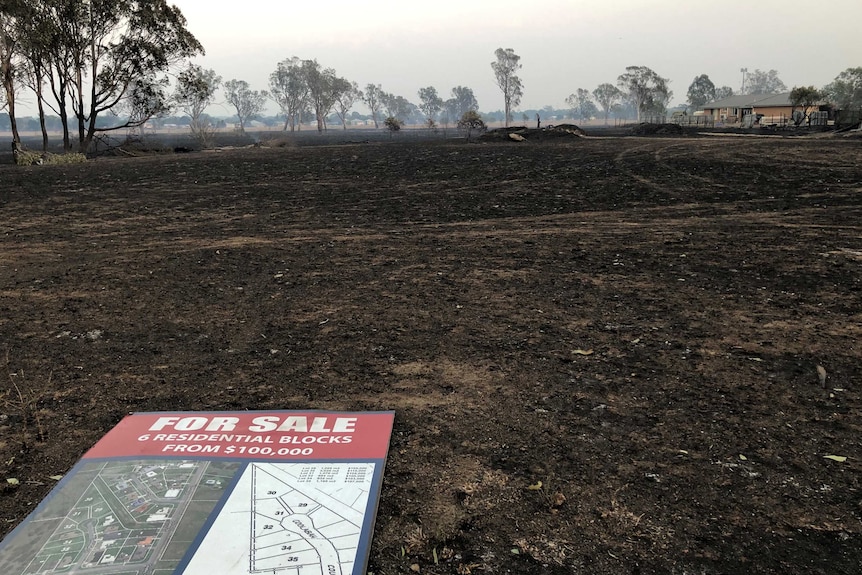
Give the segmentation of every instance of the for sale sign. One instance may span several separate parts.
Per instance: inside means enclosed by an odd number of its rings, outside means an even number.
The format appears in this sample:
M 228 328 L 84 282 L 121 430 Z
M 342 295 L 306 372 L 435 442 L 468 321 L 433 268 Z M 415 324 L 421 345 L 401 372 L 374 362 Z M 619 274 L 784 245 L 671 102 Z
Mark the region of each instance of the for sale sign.
M 85 455 L 42 504 L 0 544 L 0 573 L 7 575 L 95 574 L 102 575 L 249 575 L 257 574 L 346 575 L 364 573 L 394 416 L 394 412 L 219 412 L 138 413 L 126 417 Z

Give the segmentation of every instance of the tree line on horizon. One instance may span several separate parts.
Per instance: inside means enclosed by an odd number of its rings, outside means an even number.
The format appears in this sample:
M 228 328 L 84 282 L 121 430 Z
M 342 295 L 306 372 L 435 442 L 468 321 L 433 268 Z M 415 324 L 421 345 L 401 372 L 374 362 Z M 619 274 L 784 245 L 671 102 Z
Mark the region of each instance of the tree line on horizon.
M 85 152 L 100 133 L 143 126 L 148 120 L 179 110 L 190 118 L 191 132 L 204 143 L 215 128 L 205 110 L 215 102 L 215 94 L 222 89 L 226 103 L 235 110 L 240 130 L 261 113 L 269 100 L 275 103 L 284 122 L 283 129 L 293 131 L 306 119 L 315 120 L 319 131 L 327 130 L 327 118 L 334 112 L 346 130 L 348 113 L 360 101 L 368 108 L 375 127 L 397 128 L 409 119 L 434 127 L 479 118 L 479 106 L 471 87 L 454 86 L 445 100 L 432 85 L 417 90 L 418 103 L 384 90 L 381 83 L 368 83 L 363 88 L 312 59 L 288 58 L 280 62 L 270 75 L 268 89 L 255 90 L 243 79 L 224 80 L 213 70 L 189 63 L 191 58 L 205 53 L 202 45 L 187 28 L 183 14 L 164 0 L 1 0 L 0 5 L 0 109 L 6 108 L 14 141 L 20 141 L 16 119 L 16 101 L 22 88 L 34 92 L 45 150 L 49 139 L 45 120 L 50 112 L 60 118 L 64 149 L 71 150 L 74 133 L 80 150 Z M 638 121 L 645 117 L 666 114 L 671 98 L 670 81 L 646 66 L 630 66 L 613 82 L 602 83 L 592 91 L 580 87 L 565 99 L 574 117 L 586 118 L 634 115 Z M 511 48 L 497 48 L 490 66 L 503 100 L 502 120 L 508 127 L 523 96 L 520 56 Z M 803 86 L 793 88 L 791 96 L 804 104 L 826 99 L 842 107 L 862 107 L 862 68 L 848 68 L 822 89 Z M 688 88 L 686 104 L 691 110 L 734 93 L 729 86 L 716 87 L 705 73 L 696 77 Z M 766 93 L 787 90 L 776 71 L 744 70 L 742 93 Z
M 368 84 L 362 91 L 357 84 L 338 77 L 332 68 L 322 70 L 316 60 L 304 60 L 294 57 L 280 62 L 270 77 L 270 91 L 251 91 L 245 82 L 240 82 L 242 90 L 238 92 L 236 80 L 224 84 L 226 99 L 234 108 L 242 130 L 247 120 L 261 113 L 268 97 L 276 103 L 284 120 L 284 130 L 295 130 L 301 118 L 316 118 L 318 131 L 326 130 L 326 117 L 334 110 L 343 127 L 347 129 L 347 114 L 356 102 L 363 101 L 376 128 L 384 117 L 387 128 L 398 128 L 409 119 L 433 128 L 439 122 L 445 126 L 458 121 L 469 111 L 478 112 L 479 107 L 472 89 L 462 86 L 452 88 L 450 99 L 443 100 L 433 85 L 418 89 L 419 104 L 414 104 L 405 97 L 385 92 L 380 84 Z M 614 84 L 606 82 L 591 91 L 580 88 L 566 98 L 572 118 L 588 119 L 602 116 L 606 124 L 611 115 L 627 118 L 633 116 L 638 120 L 666 115 L 673 93 L 669 88 L 670 81 L 646 66 L 629 66 Z M 792 89 L 790 99 L 805 110 L 818 100 L 829 99 L 837 106 L 847 108 L 862 108 L 862 68 L 851 68 L 841 73 L 832 83 L 821 89 L 803 86 Z M 523 84 L 516 72 L 521 68 L 520 57 L 511 48 L 495 50 L 496 60 L 491 63 L 496 83 L 503 96 L 504 109 L 500 112 L 483 115 L 487 120 L 501 120 L 508 126 L 523 95 Z M 716 87 L 707 74 L 700 74 L 688 87 L 684 109 L 693 112 L 708 103 L 736 95 L 730 86 Z M 740 94 L 769 94 L 789 91 L 777 71 L 745 70 Z M 221 81 L 214 71 L 191 65 L 186 72 L 197 78 L 195 84 L 217 89 Z M 192 109 L 186 109 L 194 132 L 198 116 Z M 200 111 L 213 101 L 207 99 L 196 109 Z M 553 111 L 548 105 L 543 110 Z M 212 93 L 201 94 L 210 98 Z M 530 118 L 524 113 L 523 121 Z
M 612 112 L 625 113 L 626 107 L 634 111 L 639 122 L 644 117 L 665 115 L 673 93 L 669 88 L 669 80 L 660 76 L 648 67 L 635 66 L 626 68 L 626 72 L 618 77 L 617 84 L 603 83 L 591 92 L 581 87 L 565 99 L 572 110 L 573 117 L 590 118 L 602 115 L 606 123 Z M 743 69 L 743 83 L 738 95 L 789 93 L 789 99 L 794 106 L 799 106 L 803 112 L 803 119 L 816 103 L 826 101 L 837 109 L 854 110 L 862 109 L 862 67 L 849 68 L 842 72 L 829 84 L 819 89 L 812 86 L 795 86 L 789 91 L 776 70 L 764 71 L 757 69 L 749 73 L 747 69 Z M 687 89 L 685 104 L 681 108 L 687 112 L 693 112 L 703 108 L 707 103 L 714 102 L 736 95 L 730 86 L 717 87 L 705 73 L 695 77 Z

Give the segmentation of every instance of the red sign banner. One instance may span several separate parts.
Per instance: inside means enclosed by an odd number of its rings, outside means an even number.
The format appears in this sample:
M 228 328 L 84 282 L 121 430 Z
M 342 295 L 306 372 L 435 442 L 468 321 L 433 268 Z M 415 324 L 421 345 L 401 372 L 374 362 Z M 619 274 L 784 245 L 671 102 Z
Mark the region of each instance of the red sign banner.
M 395 412 L 254 411 L 246 412 L 184 412 L 138 413 L 129 415 L 92 447 L 22 524 L 0 542 L 0 575 L 64 575 L 70 573 L 105 575 L 152 573 L 163 575 L 245 575 L 278 573 L 338 575 L 364 575 Z
M 140 413 L 127 416 L 85 455 L 84 459 L 123 457 L 194 457 L 267 460 L 338 459 L 385 459 L 394 417 L 394 412 L 320 412 L 274 411 L 270 412 L 220 412 Z

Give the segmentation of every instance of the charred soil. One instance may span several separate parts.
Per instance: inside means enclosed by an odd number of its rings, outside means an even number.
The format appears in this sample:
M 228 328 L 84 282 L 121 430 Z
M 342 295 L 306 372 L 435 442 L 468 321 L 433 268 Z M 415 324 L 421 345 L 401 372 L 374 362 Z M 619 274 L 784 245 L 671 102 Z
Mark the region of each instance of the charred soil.
M 378 574 L 411 573 L 792 573 L 857 574 L 862 568 L 862 154 L 858 141 L 827 139 L 676 138 L 563 139 L 544 143 L 406 143 L 254 149 L 92 161 L 84 165 L 0 167 L 0 516 L 5 534 L 29 513 L 63 472 L 126 414 L 132 411 L 282 409 L 396 410 L 396 420 L 368 570 Z

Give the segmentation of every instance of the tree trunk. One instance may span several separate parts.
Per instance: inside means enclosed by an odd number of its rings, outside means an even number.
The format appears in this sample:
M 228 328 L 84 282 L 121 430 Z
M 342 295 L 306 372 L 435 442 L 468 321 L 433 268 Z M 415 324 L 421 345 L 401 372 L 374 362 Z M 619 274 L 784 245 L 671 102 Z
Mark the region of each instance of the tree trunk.
M 13 142 L 20 143 L 20 138 L 18 130 L 15 111 L 14 90 L 9 90 L 7 87 L 6 92 L 8 114 L 10 121 L 11 130 L 13 135 Z
M 67 79 L 59 73 L 55 84 L 55 76 L 49 67 L 48 77 L 52 92 L 58 104 L 58 110 L 62 126 L 63 136 L 63 149 L 67 152 L 71 150 L 70 134 L 69 129 L 69 120 L 66 108 Z
M 63 145 L 64 151 L 70 151 L 72 147 L 70 139 L 69 122 L 68 114 L 66 110 L 64 105 L 60 107 L 60 117 L 62 126 L 63 134 Z M 63 95 L 63 104 L 65 104 L 65 95 Z
M 85 154 L 89 149 L 94 139 L 96 130 L 95 131 L 96 117 L 95 113 L 91 113 L 90 117 L 87 123 L 86 132 L 84 140 L 81 146 L 80 152 Z
M 0 70 L 2 70 L 2 81 L 5 93 L 11 129 L 13 134 L 13 144 L 21 141 L 18 133 L 15 109 L 15 92 L 14 77 L 13 52 L 17 49 L 13 37 L 5 33 L 5 28 L 6 24 L 4 21 L 4 32 L 0 38 L 0 42 L 2 42 L 2 60 L 0 60 Z
M 17 125 L 15 109 L 15 95 L 13 71 L 11 60 L 6 59 L 2 64 L 3 72 L 3 81 L 6 97 L 7 106 L 13 138 L 13 142 L 17 143 L 20 142 L 20 138 Z
M 98 76 L 98 57 L 95 34 L 91 31 L 90 38 L 90 75 L 91 79 L 90 100 L 90 107 L 85 129 L 84 103 L 82 85 L 83 68 L 79 69 L 78 74 L 79 116 L 79 134 L 81 153 L 86 153 L 92 143 L 95 135 L 96 115 L 96 96 L 97 92 L 96 79 Z M 90 26 L 94 24 L 93 10 L 91 5 L 90 10 Z
M 97 115 L 96 108 L 96 102 L 97 90 L 95 82 L 91 82 L 90 105 L 89 114 L 87 118 L 85 135 L 81 147 L 81 153 L 86 153 L 89 149 L 95 136 Z M 92 78 L 97 78 L 97 62 L 94 60 L 91 64 L 92 69 L 91 72 Z M 80 125 L 84 126 L 84 116 L 82 115 L 80 121 Z M 95 40 L 93 40 L 93 52 L 95 55 Z M 81 103 L 83 111 L 83 98 Z
M 33 69 L 33 78 L 34 84 L 33 89 L 36 94 L 36 98 L 39 121 L 42 135 L 42 151 L 47 153 L 48 145 L 48 136 L 45 118 L 43 85 L 44 73 L 44 68 L 40 59 L 38 57 L 31 58 Z
M 79 68 L 76 72 L 76 85 L 75 83 L 77 101 L 73 100 L 73 108 L 75 108 L 75 114 L 77 122 L 79 150 L 82 152 L 86 151 L 84 144 L 85 138 L 85 122 L 83 108 L 84 104 L 83 93 L 83 71 Z
M 83 115 L 80 112 L 77 117 L 78 129 L 78 139 L 79 151 L 83 153 L 86 152 L 86 148 L 89 146 L 89 142 L 85 142 L 86 138 L 85 124 Z
M 41 86 L 37 91 L 37 103 L 40 127 L 42 134 L 42 151 L 47 153 L 49 140 L 46 125 L 44 106 L 43 104 Z

